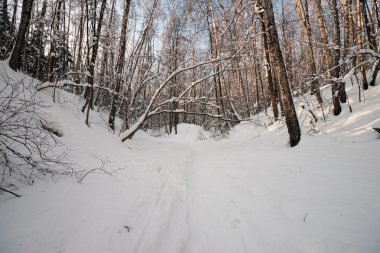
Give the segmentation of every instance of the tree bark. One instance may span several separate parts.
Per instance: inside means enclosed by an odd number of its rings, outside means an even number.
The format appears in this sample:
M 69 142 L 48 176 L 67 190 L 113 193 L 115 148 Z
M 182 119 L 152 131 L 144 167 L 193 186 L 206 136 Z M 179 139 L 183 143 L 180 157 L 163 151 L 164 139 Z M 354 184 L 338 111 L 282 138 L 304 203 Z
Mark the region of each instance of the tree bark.
M 23 2 L 20 27 L 18 31 L 14 48 L 13 48 L 9 63 L 9 65 L 12 69 L 16 71 L 20 68 L 21 62 L 19 61 L 19 57 L 20 57 L 23 51 L 25 42 L 25 37 L 28 30 L 31 14 L 33 4 L 33 0 L 24 0 Z
M 208 12 L 208 16 L 210 16 L 211 20 L 211 25 L 209 22 L 209 27 L 210 47 L 211 53 L 213 57 L 218 58 L 219 54 L 218 44 L 218 40 L 217 36 L 215 19 L 214 6 L 212 2 L 212 0 L 208 0 L 207 8 Z M 216 69 L 217 74 L 214 76 L 215 86 L 215 91 L 216 99 L 220 106 L 221 112 L 224 116 L 225 112 L 224 103 L 222 97 L 223 99 L 222 84 L 222 77 L 219 73 L 219 66 L 217 66 Z M 218 108 L 218 114 L 220 113 Z
M 14 5 L 12 19 L 12 25 L 13 29 L 15 29 L 17 16 L 18 0 L 14 0 Z
M 351 10 L 352 12 L 352 0 L 345 0 L 344 5 L 344 19 L 343 17 L 344 27 L 344 57 L 345 55 L 346 57 L 348 48 L 351 47 L 350 37 L 352 37 L 350 25 L 352 15 Z M 345 103 L 346 103 L 347 99 L 347 95 L 345 91 L 345 84 L 346 83 L 342 82 L 339 91 L 339 96 L 340 102 Z
M 76 62 L 76 67 L 77 71 L 79 71 L 81 67 L 82 55 L 82 46 L 83 38 L 84 20 L 84 5 L 82 0 L 81 2 L 81 15 L 79 25 L 79 35 L 78 50 Z M 80 82 L 79 79 L 75 81 L 78 83 Z
M 334 24 L 334 33 L 333 40 L 335 48 L 335 65 L 336 77 L 340 77 L 340 68 L 339 63 L 341 56 L 341 44 L 340 29 L 339 14 L 338 9 L 337 0 L 331 0 L 332 2 L 331 6 L 332 8 Z M 340 102 L 345 103 L 346 101 L 346 97 L 345 86 L 344 82 L 338 81 L 337 90 L 338 94 L 337 95 Z
M 364 5 L 364 4 L 363 0 L 357 0 L 357 6 L 356 4 L 357 12 L 357 24 L 358 28 L 357 37 L 357 44 L 359 44 L 361 48 L 364 48 L 365 41 L 364 40 L 365 29 L 364 22 L 364 17 L 365 13 L 363 13 Z M 367 90 L 368 88 L 368 84 L 366 72 L 366 67 L 365 65 L 361 65 L 360 70 L 361 70 L 362 78 L 362 82 L 363 90 Z M 363 55 L 358 56 L 359 62 L 363 62 L 365 60 L 365 56 Z
M 36 45 L 38 49 L 38 55 L 35 69 L 33 70 L 32 75 L 33 77 L 38 79 L 43 80 L 43 68 L 41 65 L 42 58 L 44 57 L 44 48 L 45 42 L 43 36 L 45 25 L 45 18 L 47 7 L 47 0 L 44 0 L 43 3 L 39 19 L 37 26 L 37 34 L 38 32 L 37 38 Z
M 86 122 L 87 126 L 89 126 L 89 114 L 90 108 L 91 110 L 93 106 L 94 92 L 94 84 L 95 66 L 97 55 L 99 44 L 100 37 L 103 23 L 103 20 L 106 3 L 106 0 L 102 0 L 98 23 L 96 30 L 95 29 L 95 23 L 94 21 L 93 30 L 94 36 L 93 40 L 95 40 L 93 43 L 92 49 L 92 53 L 90 63 L 88 67 L 89 75 L 87 78 L 88 79 L 88 83 L 91 85 L 90 90 L 90 94 L 88 98 L 86 100 L 87 105 Z M 86 107 L 86 103 L 85 106 L 83 107 Z
M 117 74 L 115 90 L 114 91 L 112 103 L 108 123 L 110 128 L 114 131 L 115 129 L 115 123 L 116 111 L 119 106 L 119 95 L 121 86 L 123 69 L 124 65 L 125 52 L 126 48 L 126 33 L 130 4 L 131 0 L 125 0 L 124 3 L 124 9 L 122 22 L 120 42 L 119 49 L 119 53 L 116 68 L 116 74 Z
M 308 0 L 305 0 L 305 6 L 303 5 L 302 0 L 298 0 L 298 5 L 301 12 L 305 33 L 306 31 L 307 43 L 310 55 L 310 61 L 311 59 L 310 65 L 311 71 L 314 77 L 317 76 L 317 70 L 314 55 L 312 43 L 311 32 L 310 22 L 308 10 Z M 311 90 L 313 95 L 314 93 L 319 103 L 320 104 L 324 103 L 323 102 L 320 91 L 318 86 L 318 82 L 319 81 L 315 80 L 311 82 Z
M 290 139 L 290 146 L 292 147 L 296 146 L 299 142 L 301 138 L 301 133 L 297 116 L 294 106 L 292 97 L 288 78 L 285 67 L 284 61 L 280 47 L 278 33 L 275 25 L 275 21 L 272 3 L 271 1 L 262 1 L 265 12 L 265 19 L 266 25 L 269 30 L 268 43 L 268 47 L 273 60 L 274 68 L 279 80 L 279 84 L 281 92 L 281 98 L 283 102 L 284 108 L 284 113 Z
M 321 38 L 323 48 L 323 52 L 326 60 L 328 71 L 328 75 L 330 79 L 333 78 L 338 78 L 339 76 L 339 72 L 338 74 L 336 70 L 333 70 L 334 66 L 334 59 L 332 53 L 328 47 L 328 41 L 326 28 L 324 19 L 323 18 L 322 13 L 321 0 L 313 0 L 315 5 L 318 22 Z M 333 112 L 336 116 L 340 114 L 341 112 L 341 107 L 339 99 L 337 92 L 337 88 L 338 88 L 336 83 L 333 83 L 331 89 L 332 93 L 333 107 L 334 107 Z
M 263 19 L 262 25 L 262 38 L 264 58 L 264 66 L 266 74 L 265 76 L 268 84 L 268 87 L 271 98 L 271 103 L 274 115 L 275 120 L 277 120 L 279 116 L 278 106 L 277 105 L 277 95 L 275 90 L 275 84 L 273 83 L 273 79 L 271 66 L 270 61 L 271 63 L 269 52 L 267 46 L 268 44 L 267 31 L 264 20 Z M 264 18 L 263 14 L 261 14 L 261 18 Z

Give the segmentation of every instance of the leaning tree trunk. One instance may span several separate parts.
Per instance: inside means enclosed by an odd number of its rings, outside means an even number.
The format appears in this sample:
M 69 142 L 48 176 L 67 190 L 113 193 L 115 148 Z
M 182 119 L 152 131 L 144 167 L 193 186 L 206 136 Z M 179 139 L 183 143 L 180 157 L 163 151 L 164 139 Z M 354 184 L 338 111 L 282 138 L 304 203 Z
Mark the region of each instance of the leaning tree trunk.
M 31 12 L 33 4 L 33 0 L 24 0 L 23 2 L 21 18 L 20 26 L 17 35 L 15 45 L 12 52 L 9 63 L 9 66 L 15 71 L 20 68 L 21 63 L 19 60 L 19 58 L 22 54 L 25 42 L 25 37 L 28 30 L 29 22 L 30 22 Z
M 301 137 L 301 133 L 297 116 L 294 106 L 292 97 L 288 78 L 285 67 L 284 61 L 280 47 L 280 45 L 277 30 L 275 25 L 275 21 L 272 3 L 270 0 L 263 0 L 263 5 L 265 12 L 265 19 L 266 25 L 269 30 L 268 43 L 268 47 L 271 55 L 273 59 L 274 68 L 276 73 L 278 77 L 281 94 L 281 99 L 283 102 L 284 109 L 284 113 L 289 134 L 290 138 L 290 146 L 292 147 L 296 146 L 299 142 Z

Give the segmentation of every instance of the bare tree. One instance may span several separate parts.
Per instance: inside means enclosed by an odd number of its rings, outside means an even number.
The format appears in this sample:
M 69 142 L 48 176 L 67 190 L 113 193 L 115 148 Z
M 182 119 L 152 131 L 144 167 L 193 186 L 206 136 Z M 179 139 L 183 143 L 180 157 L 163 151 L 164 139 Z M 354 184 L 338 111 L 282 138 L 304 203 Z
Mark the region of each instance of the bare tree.
M 281 92 L 281 99 L 283 103 L 284 109 L 284 113 L 290 139 L 290 146 L 292 147 L 296 146 L 299 142 L 301 137 L 301 133 L 296 112 L 294 107 L 292 95 L 291 94 L 289 82 L 285 67 L 284 61 L 280 47 L 278 35 L 275 23 L 273 8 L 271 1 L 262 1 L 262 4 L 265 11 L 265 22 L 268 29 L 268 46 L 270 53 L 273 58 L 274 69 L 275 73 L 278 77 L 279 84 Z
M 298 6 L 302 15 L 304 29 L 307 37 L 307 43 L 309 51 L 310 57 L 310 62 L 311 74 L 314 76 L 313 79 L 317 76 L 317 69 L 315 59 L 312 42 L 311 31 L 309 15 L 308 4 L 308 0 L 305 0 L 305 4 L 302 3 L 302 0 L 298 0 Z M 316 79 L 312 81 L 311 86 L 312 93 L 315 94 L 316 97 L 320 105 L 321 104 L 323 103 L 322 97 L 318 86 L 318 82 Z
M 260 15 L 260 16 L 262 20 L 262 39 L 264 58 L 264 66 L 266 73 L 266 78 L 268 85 L 269 90 L 271 99 L 271 103 L 274 115 L 275 120 L 277 120 L 279 116 L 277 101 L 277 95 L 275 91 L 275 85 L 273 81 L 273 76 L 271 67 L 271 63 L 269 51 L 268 46 L 268 39 L 266 23 L 264 19 L 264 15 L 263 11 Z
M 322 43 L 324 56 L 326 60 L 328 71 L 327 69 L 328 77 L 331 79 L 340 77 L 339 76 L 339 71 L 335 68 L 334 59 L 333 55 L 329 48 L 329 44 L 327 34 L 325 22 L 322 15 L 322 11 L 321 0 L 313 0 L 315 5 L 318 22 L 319 29 Z M 341 112 L 341 107 L 337 91 L 338 91 L 338 86 L 335 81 L 331 80 L 333 83 L 331 87 L 332 96 L 334 111 L 334 115 L 339 115 Z
M 87 79 L 88 79 L 87 83 L 91 86 L 86 89 L 88 89 L 90 94 L 87 96 L 85 104 L 83 108 L 82 107 L 82 111 L 84 111 L 87 105 L 86 119 L 86 123 L 89 127 L 89 114 L 90 108 L 91 110 L 93 106 L 94 94 L 94 83 L 95 69 L 95 65 L 97 57 L 98 50 L 100 37 L 103 24 L 103 20 L 106 3 L 106 0 L 102 0 L 100 12 L 97 26 L 95 26 L 95 21 L 93 24 L 93 28 L 92 26 L 93 31 L 93 35 L 92 52 L 90 61 L 88 65 L 88 70 L 89 74 Z M 96 6 L 95 5 L 94 10 L 96 10 Z M 95 15 L 96 17 L 96 12 Z
M 124 9 L 122 22 L 120 42 L 118 54 L 118 58 L 116 66 L 116 72 L 118 76 L 117 76 L 115 89 L 114 90 L 112 102 L 111 109 L 108 122 L 110 128 L 114 131 L 115 129 L 115 123 L 116 111 L 119 106 L 120 92 L 121 90 L 122 78 L 121 76 L 123 72 L 125 54 L 126 46 L 126 33 L 129 13 L 131 0 L 125 0 L 124 3 Z

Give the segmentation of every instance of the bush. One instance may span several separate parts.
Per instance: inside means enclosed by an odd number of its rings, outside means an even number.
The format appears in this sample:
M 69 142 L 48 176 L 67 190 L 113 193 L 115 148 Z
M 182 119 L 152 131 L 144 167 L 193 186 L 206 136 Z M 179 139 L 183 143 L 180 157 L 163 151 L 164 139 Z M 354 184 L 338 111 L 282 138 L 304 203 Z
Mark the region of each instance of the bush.
M 19 79 L 8 76 L 7 71 L 0 71 L 0 168 L 1 178 L 0 187 L 7 186 L 7 181 L 13 181 L 10 179 L 16 179 L 23 183 L 32 184 L 36 178 L 41 178 L 47 175 L 74 175 L 75 171 L 71 165 L 64 160 L 65 155 L 64 152 L 57 152 L 57 146 L 60 146 L 57 132 L 50 128 L 47 122 L 41 119 L 38 113 L 42 111 L 44 106 L 38 99 L 36 92 L 31 83 L 26 81 L 32 79 L 23 78 Z

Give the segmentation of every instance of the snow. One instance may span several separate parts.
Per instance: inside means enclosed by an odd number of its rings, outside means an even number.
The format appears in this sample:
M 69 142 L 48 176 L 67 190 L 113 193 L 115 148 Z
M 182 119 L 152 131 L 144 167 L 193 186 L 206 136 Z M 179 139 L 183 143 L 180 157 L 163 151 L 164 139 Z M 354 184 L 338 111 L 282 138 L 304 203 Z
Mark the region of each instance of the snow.
M 84 123 L 84 116 L 80 110 L 82 102 L 74 95 L 58 90 L 59 103 L 54 104 L 51 100 L 51 87 L 40 92 L 41 100 L 51 107 L 43 109 L 44 119 L 55 124 L 63 134 L 59 139 L 64 145 L 69 159 L 85 172 L 105 165 L 103 169 L 108 172 L 114 171 L 111 176 L 99 171 L 87 175 L 80 184 L 73 178 L 54 177 L 36 181 L 33 186 L 18 185 L 14 191 L 22 195 L 20 199 L 5 193 L 0 194 L 0 251 L 5 253 L 78 252 L 134 252 L 176 253 L 181 252 L 255 252 L 268 253 L 321 252 L 374 253 L 380 252 L 380 177 L 379 134 L 370 129 L 380 126 L 380 84 L 366 91 L 366 104 L 357 102 L 357 87 L 351 87 L 348 93 L 353 113 L 349 113 L 347 105 L 343 105 L 343 113 L 337 117 L 330 116 L 329 121 L 317 125 L 321 133 L 309 136 L 304 128 L 300 145 L 289 149 L 286 129 L 280 121 L 265 128 L 246 122 L 235 127 L 226 138 L 215 140 L 199 126 L 180 124 L 176 135 L 153 137 L 142 131 L 137 132 L 133 139 L 122 143 L 117 136 L 109 132 L 106 125 L 106 115 L 90 112 L 90 129 Z
M 34 152 L 33 154 L 32 152 L 31 158 L 33 162 L 40 162 L 41 161 L 41 157 L 38 153 Z

